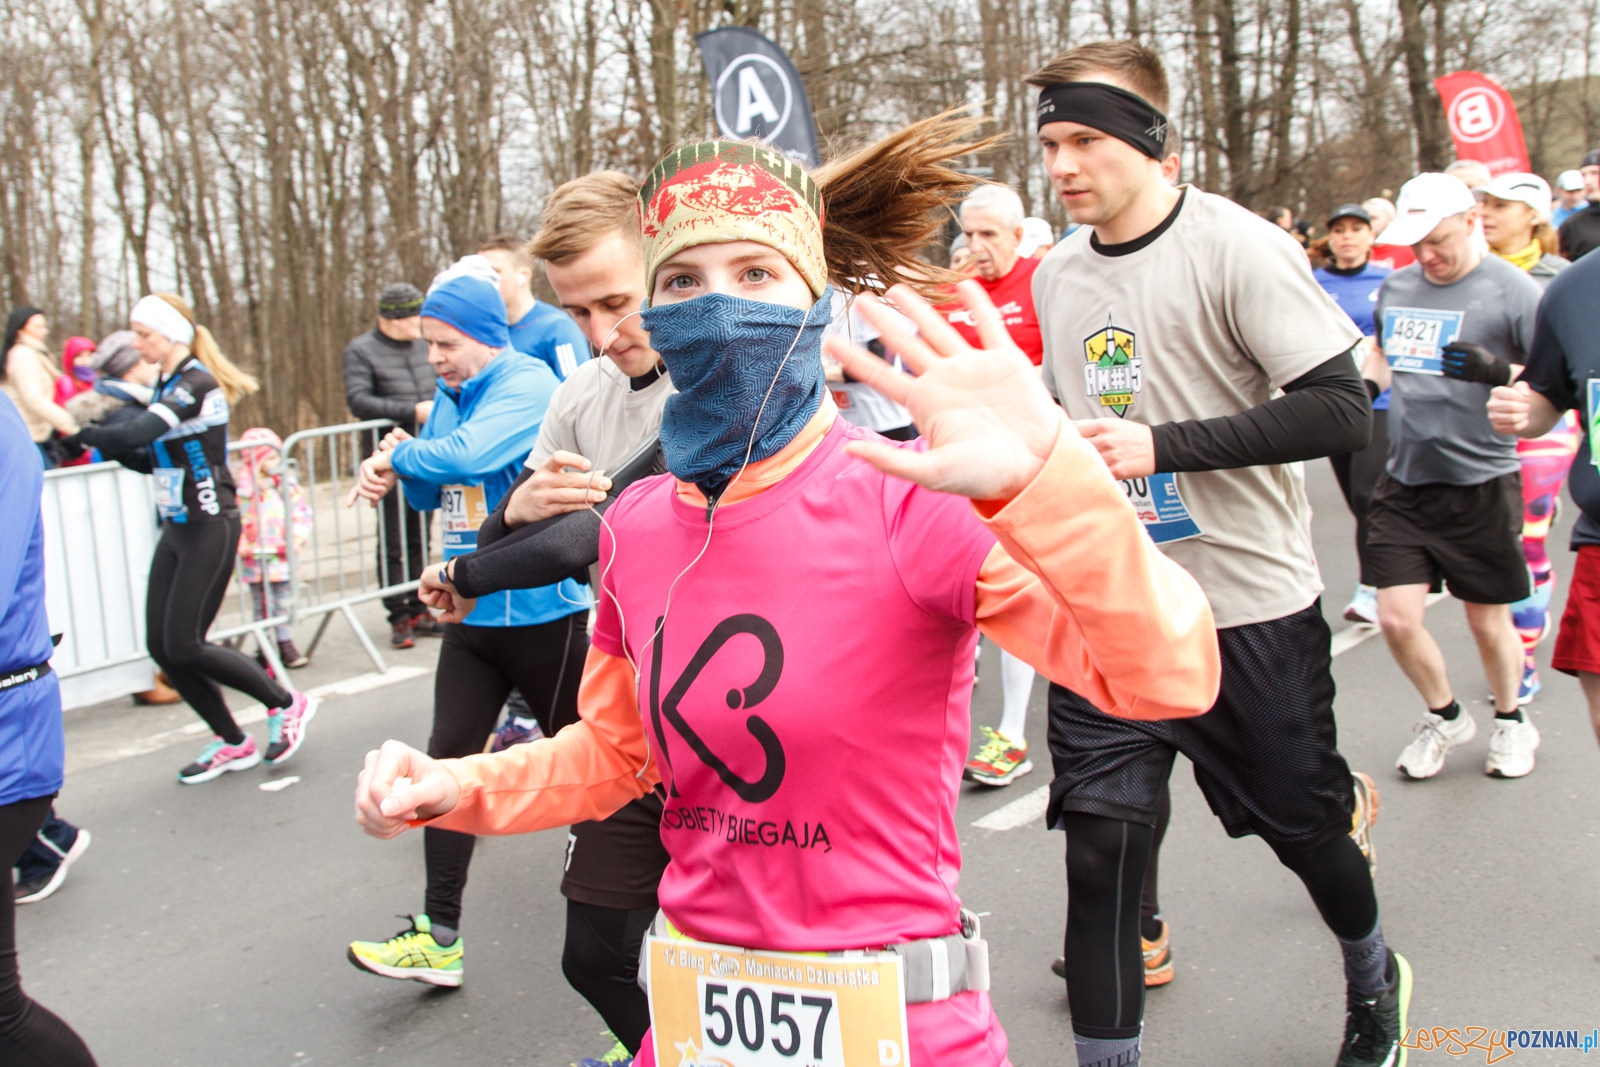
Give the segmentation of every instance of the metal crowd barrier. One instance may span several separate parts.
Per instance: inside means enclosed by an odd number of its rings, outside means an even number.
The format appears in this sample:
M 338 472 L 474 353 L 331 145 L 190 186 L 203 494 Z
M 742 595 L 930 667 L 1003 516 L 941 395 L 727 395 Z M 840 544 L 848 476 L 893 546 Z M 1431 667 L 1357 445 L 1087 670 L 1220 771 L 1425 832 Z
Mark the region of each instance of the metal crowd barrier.
M 230 456 L 261 449 L 271 457 L 257 473 L 294 478 L 311 509 L 311 526 L 304 545 L 296 544 L 290 502 L 285 498 L 286 564 L 290 579 L 286 603 L 278 613 L 257 619 L 237 559 L 231 598 L 207 637 L 237 646 L 248 636 L 280 677 L 285 677 L 274 632 L 277 626 L 317 621 L 315 632 L 303 651 L 312 655 L 335 615 L 343 616 L 378 672 L 387 672 L 387 663 L 353 609 L 359 604 L 416 590 L 421 567 L 435 561 L 434 514 L 405 507 L 398 485 L 387 501 L 422 544 L 418 561 L 401 545 L 398 569 L 379 571 L 378 557 L 387 557 L 392 532 L 384 518 L 387 507 L 372 508 L 364 500 L 348 510 L 343 502 L 375 437 L 395 424 L 388 420 L 369 420 L 296 432 L 283 441 L 281 450 L 260 442 L 229 442 Z M 46 471 L 43 500 L 46 558 L 47 605 L 52 631 L 63 635 L 52 662 L 62 681 L 64 706 L 78 707 L 153 687 L 153 667 L 146 653 L 144 605 L 151 559 L 159 531 L 150 479 L 111 462 Z M 241 516 L 255 504 L 240 497 Z
M 258 442 L 229 442 L 230 453 L 277 452 L 273 462 L 260 465 L 259 474 L 283 476 L 287 570 L 291 579 L 286 612 L 255 619 L 247 586 L 237 568 L 234 582 L 239 622 L 211 630 L 211 640 L 235 640 L 251 635 L 263 656 L 284 676 L 273 631 L 279 625 L 294 625 L 316 618 L 317 627 L 304 653 L 312 656 L 335 614 L 342 615 L 378 672 L 387 672 L 387 664 L 353 609 L 361 603 L 411 592 L 419 586 L 420 568 L 435 561 L 432 513 L 417 512 L 404 505 L 400 487 L 377 509 L 362 500 L 347 510 L 344 499 L 356 482 L 355 469 L 370 452 L 370 442 L 396 424 L 389 420 L 368 420 L 296 432 L 283 441 L 281 450 Z M 384 513 L 392 510 L 422 544 L 417 568 L 405 544 L 400 545 L 398 575 L 386 563 L 380 574 L 378 560 L 387 558 L 392 531 Z M 292 478 L 311 506 L 311 530 L 303 547 L 293 535 L 293 519 L 287 496 L 287 482 Z M 242 497 L 239 502 L 242 516 L 255 502 Z
M 44 531 L 46 606 L 52 633 L 62 635 L 51 663 L 60 680 L 63 703 L 69 709 L 152 688 L 154 668 L 146 653 L 144 603 L 157 531 L 155 501 L 150 478 L 111 462 L 46 471 L 41 504 Z

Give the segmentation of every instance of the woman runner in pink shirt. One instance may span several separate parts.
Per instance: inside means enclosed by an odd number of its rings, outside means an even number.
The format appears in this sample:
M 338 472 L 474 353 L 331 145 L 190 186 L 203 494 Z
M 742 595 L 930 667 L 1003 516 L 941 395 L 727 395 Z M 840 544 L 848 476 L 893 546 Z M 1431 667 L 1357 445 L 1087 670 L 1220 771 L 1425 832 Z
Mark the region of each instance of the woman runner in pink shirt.
M 970 125 L 929 119 L 812 176 L 778 153 L 749 143 L 713 142 L 681 148 L 656 164 L 640 193 L 651 306 L 642 319 L 680 390 L 664 411 L 661 445 L 670 473 L 633 484 L 604 517 L 598 621 L 579 696 L 581 720 L 553 738 L 492 754 L 438 762 L 395 740 L 368 755 L 357 789 L 357 819 L 370 834 L 389 838 L 420 822 L 476 834 L 529 832 L 604 817 L 662 782 L 668 792 L 662 835 L 671 860 L 660 885 L 659 945 L 646 944 L 653 1027 L 636 1064 L 1003 1067 L 1007 1041 L 988 1001 L 986 953 L 957 897 L 960 852 L 954 817 L 968 740 L 974 645 L 978 632 L 1114 715 L 1151 720 L 1202 714 L 1215 699 L 1219 665 L 1209 606 L 1194 579 L 1154 548 L 1104 464 L 1060 412 L 974 282 L 959 286 L 986 348 L 971 348 L 905 283 L 888 292 L 922 332 L 914 337 L 862 295 L 865 311 L 918 378 L 837 340 L 829 350 L 850 372 L 910 409 L 925 438 L 898 446 L 840 419 L 824 387 L 819 355 L 830 281 L 860 290 L 863 275 L 898 283 L 928 273 L 913 255 L 930 237 L 929 195 L 953 202 L 970 182 L 947 167 Z M 866 1058 L 859 1041 L 884 998 L 899 1022 Z M 826 604 L 864 604 L 869 626 L 838 627 Z M 897 989 L 871 989 L 873 966 L 892 956 L 901 975 Z

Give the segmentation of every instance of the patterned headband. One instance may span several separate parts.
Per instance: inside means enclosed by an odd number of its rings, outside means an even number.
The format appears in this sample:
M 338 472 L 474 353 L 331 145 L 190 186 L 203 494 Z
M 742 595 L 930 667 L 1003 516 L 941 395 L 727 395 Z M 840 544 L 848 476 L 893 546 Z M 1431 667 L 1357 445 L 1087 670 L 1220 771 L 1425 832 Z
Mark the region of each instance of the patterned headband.
M 790 260 L 818 298 L 828 285 L 822 238 L 823 210 L 818 186 L 800 165 L 772 149 L 750 143 L 718 140 L 686 146 L 667 155 L 652 168 L 639 193 L 648 291 L 653 293 L 658 267 L 681 250 L 704 244 L 750 240 L 771 247 Z

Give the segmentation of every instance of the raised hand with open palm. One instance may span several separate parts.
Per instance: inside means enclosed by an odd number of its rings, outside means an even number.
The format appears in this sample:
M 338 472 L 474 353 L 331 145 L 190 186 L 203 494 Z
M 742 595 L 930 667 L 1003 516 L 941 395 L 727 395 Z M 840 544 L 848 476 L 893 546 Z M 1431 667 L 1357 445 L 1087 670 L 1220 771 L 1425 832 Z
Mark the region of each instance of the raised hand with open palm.
M 877 442 L 853 441 L 846 449 L 881 470 L 933 490 L 963 495 L 978 500 L 1008 500 L 1038 476 L 1061 434 L 1076 432 L 1046 391 L 1033 365 L 1012 341 L 988 296 L 977 283 L 968 279 L 957 286 L 958 299 L 972 312 L 984 348 L 972 348 L 930 305 L 906 285 L 896 285 L 885 295 L 917 326 L 921 336 L 913 334 L 870 293 L 859 297 L 864 315 L 877 328 L 886 347 L 897 354 L 916 376 L 904 375 L 870 353 L 837 337 L 825 345 L 850 375 L 908 409 L 929 445 L 925 453 Z

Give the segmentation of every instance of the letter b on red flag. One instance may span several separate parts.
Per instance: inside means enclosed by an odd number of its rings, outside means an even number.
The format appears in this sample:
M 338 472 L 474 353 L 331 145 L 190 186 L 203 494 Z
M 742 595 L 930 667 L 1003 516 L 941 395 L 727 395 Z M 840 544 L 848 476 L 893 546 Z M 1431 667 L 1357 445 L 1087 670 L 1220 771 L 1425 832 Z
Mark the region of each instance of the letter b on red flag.
M 1494 79 L 1477 72 L 1461 71 L 1437 79 L 1434 84 L 1440 95 L 1458 158 L 1482 161 L 1493 175 L 1509 172 L 1527 172 L 1530 168 L 1519 117 L 1512 96 Z

